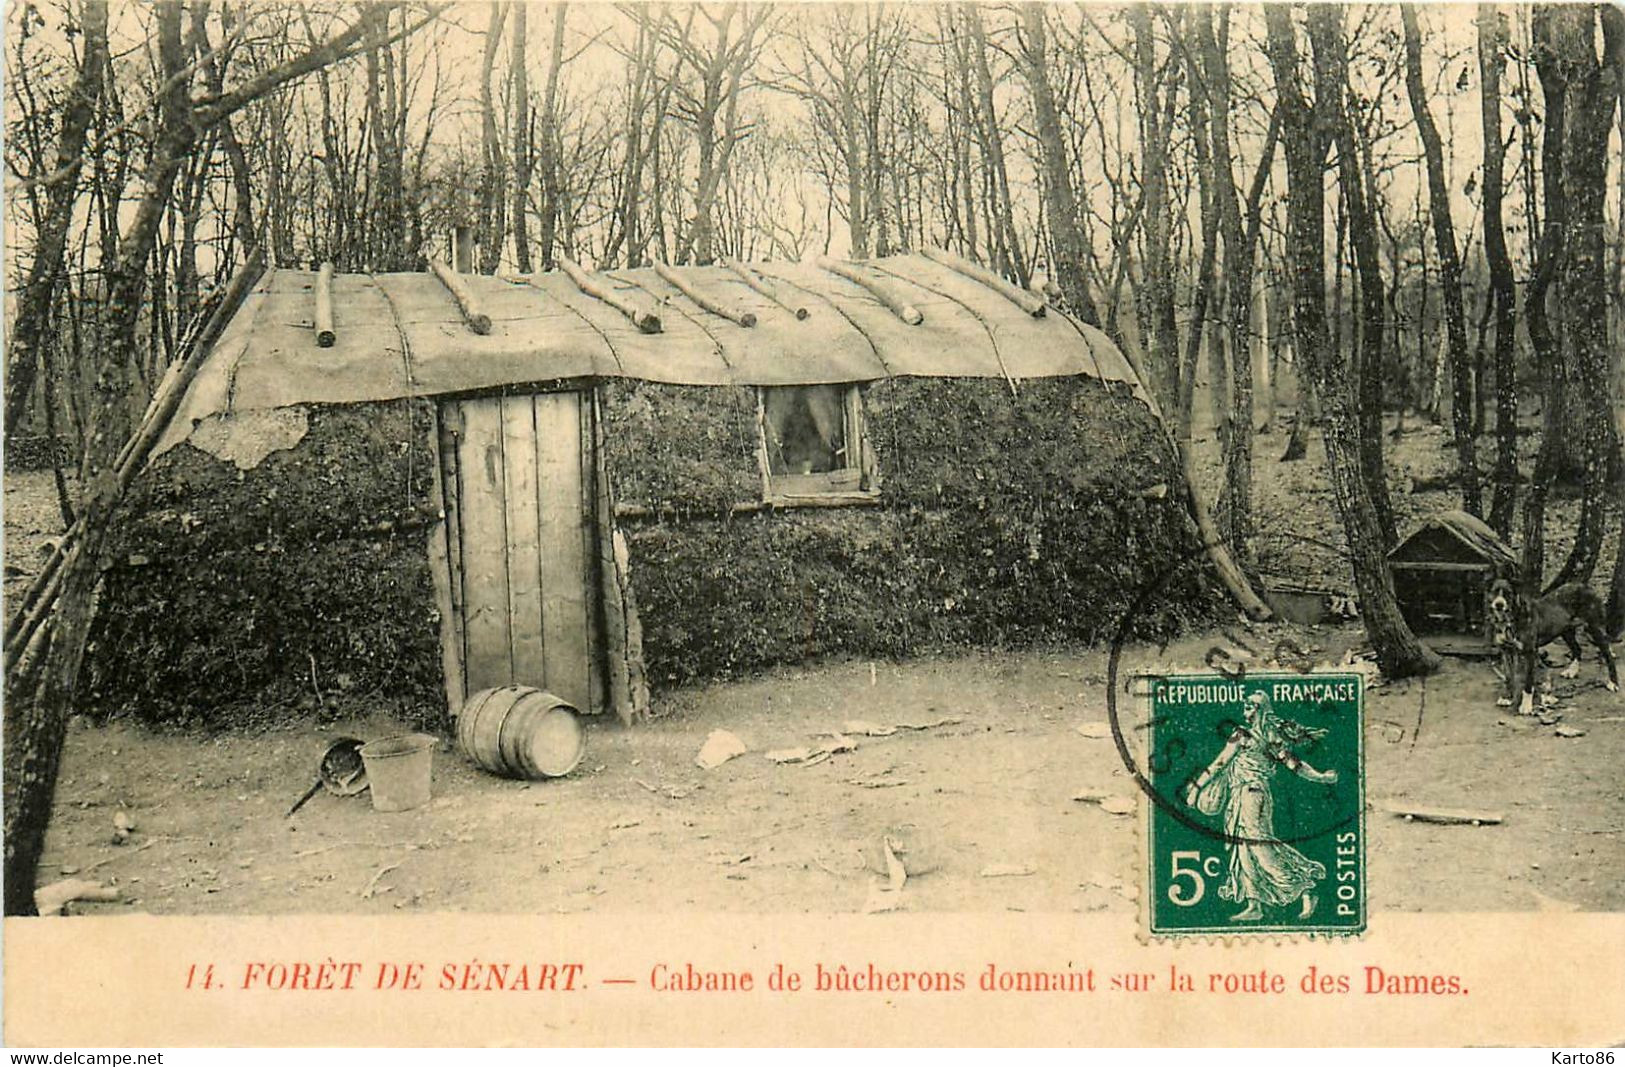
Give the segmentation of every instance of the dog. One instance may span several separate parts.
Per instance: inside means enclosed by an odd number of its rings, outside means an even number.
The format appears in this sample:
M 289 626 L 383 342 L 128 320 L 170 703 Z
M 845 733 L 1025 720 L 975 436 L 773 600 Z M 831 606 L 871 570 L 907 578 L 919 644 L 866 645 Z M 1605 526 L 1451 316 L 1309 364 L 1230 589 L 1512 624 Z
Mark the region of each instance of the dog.
M 1521 714 L 1532 714 L 1535 666 L 1540 649 L 1561 637 L 1571 653 L 1571 661 L 1561 673 L 1569 679 L 1579 675 L 1581 651 L 1578 635 L 1582 629 L 1598 650 L 1608 672 L 1607 690 L 1617 692 L 1619 688 L 1617 669 L 1604 623 L 1605 611 L 1601 599 L 1585 583 L 1573 582 L 1556 587 L 1530 604 L 1509 579 L 1502 577 L 1493 582 L 1488 590 L 1487 605 L 1493 639 L 1501 655 L 1507 689 L 1498 702 L 1498 706 L 1512 706 L 1522 692 Z M 1533 648 L 1526 647 L 1524 637 L 1532 618 L 1536 640 Z

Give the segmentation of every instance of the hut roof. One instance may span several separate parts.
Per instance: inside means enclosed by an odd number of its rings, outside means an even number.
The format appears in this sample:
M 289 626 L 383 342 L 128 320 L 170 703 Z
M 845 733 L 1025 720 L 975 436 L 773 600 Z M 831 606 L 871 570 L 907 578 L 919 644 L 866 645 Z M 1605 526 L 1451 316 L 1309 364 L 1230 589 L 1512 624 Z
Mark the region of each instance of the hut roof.
M 1516 553 L 1482 520 L 1464 511 L 1450 510 L 1435 514 L 1399 543 L 1389 555 L 1390 560 L 1409 562 L 1482 562 L 1502 567 L 1517 568 L 1519 561 Z
M 781 304 L 756 291 L 731 269 L 719 265 L 667 269 L 711 303 L 755 315 L 757 324 L 748 328 L 703 308 L 652 268 L 598 272 L 591 279 L 616 294 L 656 307 L 664 326 L 660 333 L 644 333 L 616 308 L 581 291 L 566 272 L 552 272 L 520 278 L 463 275 L 459 278 L 492 322 L 488 335 L 470 330 L 451 291 L 432 273 L 335 275 L 331 286 L 335 344 L 320 348 L 314 326 L 316 272 L 267 271 L 232 319 L 193 383 L 159 451 L 185 438 L 198 420 L 214 415 L 316 403 L 361 402 L 468 392 L 557 379 L 627 377 L 674 384 L 773 385 L 861 382 L 900 376 L 1036 378 L 1079 375 L 1126 384 L 1151 403 L 1128 360 L 1102 332 L 1053 310 L 1036 319 L 998 290 L 930 258 L 909 253 L 852 265 L 923 313 L 923 321 L 911 326 L 867 287 L 817 265 L 794 263 L 749 265 L 785 299 Z

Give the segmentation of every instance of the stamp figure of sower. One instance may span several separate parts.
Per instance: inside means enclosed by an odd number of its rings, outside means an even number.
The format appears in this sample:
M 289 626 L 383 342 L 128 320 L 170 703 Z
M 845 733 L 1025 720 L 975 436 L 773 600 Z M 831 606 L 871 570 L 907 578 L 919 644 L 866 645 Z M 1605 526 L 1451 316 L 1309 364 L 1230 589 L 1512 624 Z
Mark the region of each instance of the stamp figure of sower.
M 1327 877 L 1326 865 L 1310 859 L 1278 837 L 1274 823 L 1273 780 L 1281 767 L 1311 783 L 1336 784 L 1339 773 L 1334 769 L 1318 770 L 1292 751 L 1296 746 L 1320 740 L 1327 732 L 1277 716 L 1268 696 L 1259 690 L 1245 698 L 1245 723 L 1236 727 L 1213 761 L 1185 787 L 1184 802 L 1207 816 L 1221 814 L 1228 853 L 1228 873 L 1218 889 L 1219 898 L 1245 905 L 1230 921 L 1244 922 L 1261 920 L 1264 906 L 1282 907 L 1301 901 L 1299 919 L 1310 919 L 1317 906 L 1316 886 Z

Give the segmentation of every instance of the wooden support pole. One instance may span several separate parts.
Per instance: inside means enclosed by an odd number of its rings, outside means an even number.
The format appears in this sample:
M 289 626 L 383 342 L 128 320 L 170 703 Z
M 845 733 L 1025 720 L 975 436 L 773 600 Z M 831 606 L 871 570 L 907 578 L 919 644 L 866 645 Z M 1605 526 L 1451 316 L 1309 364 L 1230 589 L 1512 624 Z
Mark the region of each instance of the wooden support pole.
M 741 278 L 749 288 L 794 314 L 797 320 L 806 320 L 809 315 L 808 309 L 786 298 L 777 286 L 732 257 L 721 257 L 720 263 Z
M 331 262 L 323 262 L 319 269 L 315 286 L 315 327 L 318 346 L 325 348 L 332 347 L 336 341 L 333 319 L 332 291 L 334 266 Z
M 488 335 L 492 328 L 491 319 L 480 307 L 477 299 L 464 278 L 440 260 L 430 258 L 429 263 L 432 271 L 453 297 L 469 329 L 480 335 Z
M 661 261 L 655 260 L 652 267 L 660 277 L 686 296 L 697 305 L 709 313 L 729 320 L 742 327 L 748 328 L 756 326 L 757 318 L 754 313 L 729 308 L 708 297 L 683 278 L 671 267 Z
M 637 326 L 640 331 L 649 335 L 662 332 L 661 318 L 652 309 L 639 301 L 604 285 L 589 275 L 582 267 L 567 256 L 557 255 L 555 260 L 581 292 L 618 310 Z
M 212 351 L 214 345 L 264 270 L 265 262 L 260 250 L 255 248 L 229 283 L 222 298 L 186 352 L 177 370 L 167 377 L 135 432 L 125 443 L 116 460 L 117 493 L 121 497 L 140 470 L 172 420 L 195 376 Z M 20 610 L 7 622 L 4 660 L 8 689 L 14 677 L 27 673 L 18 671 L 23 654 L 35 646 L 32 639 L 51 613 L 69 557 L 74 554 L 85 525 L 84 514 L 58 541 L 50 558 L 26 594 Z
M 923 323 L 923 313 L 900 297 L 892 288 L 859 269 L 853 264 L 820 255 L 814 260 L 820 268 L 842 277 L 867 290 L 910 327 Z
M 1014 285 L 1006 279 L 970 261 L 938 247 L 924 246 L 918 250 L 921 255 L 966 277 L 981 283 L 1017 305 L 1027 314 L 1035 318 L 1043 318 L 1046 314 L 1047 303 L 1042 296 Z

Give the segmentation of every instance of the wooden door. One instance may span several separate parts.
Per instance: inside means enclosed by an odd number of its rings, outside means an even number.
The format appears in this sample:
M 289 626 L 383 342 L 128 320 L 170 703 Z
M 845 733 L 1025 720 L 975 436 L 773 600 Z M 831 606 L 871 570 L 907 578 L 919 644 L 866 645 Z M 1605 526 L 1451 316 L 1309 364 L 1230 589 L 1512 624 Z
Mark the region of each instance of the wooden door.
M 445 508 L 446 589 L 450 624 L 443 628 L 448 695 L 456 708 L 465 696 L 493 686 L 521 684 L 547 690 L 585 712 L 601 711 L 605 703 L 602 626 L 599 610 L 591 394 L 560 392 L 445 401 L 440 406 L 441 491 Z

